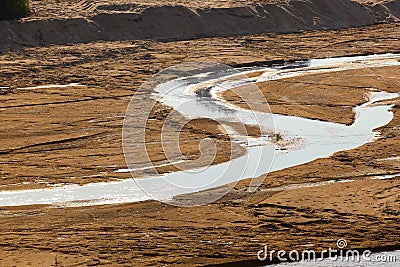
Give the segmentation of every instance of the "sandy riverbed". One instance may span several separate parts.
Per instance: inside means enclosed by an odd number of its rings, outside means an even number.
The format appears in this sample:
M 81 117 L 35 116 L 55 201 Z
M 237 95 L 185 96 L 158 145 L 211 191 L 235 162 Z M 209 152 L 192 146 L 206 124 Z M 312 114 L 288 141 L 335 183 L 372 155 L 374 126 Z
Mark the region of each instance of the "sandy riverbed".
M 61 208 L 46 206 L 0 208 L 1 245 L 0 266 L 50 265 L 66 266 L 109 265 L 147 265 L 202 266 L 211 264 L 240 262 L 249 266 L 257 263 L 256 253 L 266 244 L 275 249 L 312 248 L 319 250 L 335 246 L 337 238 L 346 238 L 350 248 L 366 247 L 376 249 L 399 248 L 399 179 L 381 180 L 362 180 L 371 177 L 399 172 L 399 126 L 400 120 L 399 99 L 393 99 L 394 120 L 380 130 L 381 136 L 374 142 L 353 150 L 337 153 L 331 157 L 270 174 L 256 195 L 244 192 L 248 181 L 239 182 L 236 189 L 219 202 L 200 207 L 178 208 L 152 201 L 148 202 L 94 207 Z M 303 59 L 357 54 L 399 52 L 399 24 L 393 23 L 345 30 L 317 31 L 294 34 L 275 34 L 169 42 L 139 41 L 122 41 L 38 47 L 0 55 L 0 86 L 9 86 L 0 93 L 1 139 L 1 182 L 3 190 L 44 187 L 54 183 L 87 183 L 129 178 L 129 174 L 113 172 L 125 166 L 121 144 L 121 129 L 124 112 L 135 89 L 150 76 L 160 70 L 183 61 L 203 60 L 220 62 L 238 66 L 265 61 Z M 263 92 L 271 99 L 274 112 L 344 123 L 349 123 L 354 119 L 349 105 L 361 103 L 366 89 L 371 87 L 391 92 L 399 92 L 399 67 L 381 68 L 289 79 L 276 83 L 262 84 Z M 230 144 L 218 126 L 206 121 L 198 120 L 189 125 L 182 137 L 189 144 L 183 147 L 188 156 L 198 157 L 198 141 L 205 137 L 214 137 L 223 152 L 216 160 L 226 161 L 226 149 Z M 269 192 L 270 188 L 293 184 L 314 183 L 335 179 L 357 179 L 357 182 L 333 184 L 318 187 Z M 162 118 L 170 110 L 160 104 L 154 114 L 155 122 L 148 130 L 149 138 L 157 139 Z M 18 88 L 49 84 L 67 84 L 75 82 L 85 87 L 20 90 Z M 161 147 L 156 145 L 150 148 L 155 161 L 162 160 Z M 309 96 L 321 92 L 321 97 L 316 99 Z M 173 168 L 166 166 L 164 172 Z

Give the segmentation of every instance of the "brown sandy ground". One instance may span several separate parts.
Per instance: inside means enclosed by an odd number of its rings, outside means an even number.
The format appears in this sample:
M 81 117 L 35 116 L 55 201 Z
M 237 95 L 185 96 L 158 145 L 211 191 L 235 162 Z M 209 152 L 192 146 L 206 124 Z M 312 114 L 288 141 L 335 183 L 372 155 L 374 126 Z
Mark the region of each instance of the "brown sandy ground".
M 400 166 L 395 158 L 399 153 L 399 139 L 400 107 L 396 98 L 393 110 L 396 118 L 381 130 L 381 138 L 354 150 L 338 153 L 327 159 L 320 159 L 306 164 L 268 175 L 260 191 L 254 194 L 246 193 L 247 180 L 239 183 L 234 191 L 217 203 L 195 208 L 178 208 L 151 201 L 140 203 L 94 207 L 60 208 L 49 206 L 2 208 L 0 222 L 2 266 L 42 266 L 47 263 L 56 266 L 147 266 L 174 265 L 189 266 L 244 261 L 256 261 L 256 254 L 266 243 L 273 249 L 315 248 L 319 250 L 335 247 L 336 238 L 346 238 L 350 248 L 364 247 L 379 248 L 386 246 L 399 246 L 399 179 L 385 180 L 362 180 L 371 176 L 398 173 Z M 32 182 L 26 187 L 35 187 L 40 182 L 76 182 L 101 181 L 127 177 L 113 172 L 116 168 L 124 167 L 120 136 L 123 113 L 136 87 L 153 73 L 181 61 L 208 60 L 239 65 L 263 60 L 299 59 L 374 52 L 398 52 L 399 24 L 385 24 L 366 28 L 284 35 L 252 36 L 237 38 L 212 39 L 169 43 L 133 42 L 96 43 L 68 46 L 55 46 L 32 49 L 0 56 L 0 86 L 11 86 L 11 92 L 1 95 L 1 176 L 4 185 Z M 394 92 L 396 88 L 398 68 L 382 68 L 373 71 L 386 82 L 380 83 L 375 79 L 365 80 L 365 85 Z M 323 187 L 272 192 L 271 187 L 348 178 L 361 180 L 351 183 L 327 185 Z M 22 91 L 17 87 L 47 84 L 65 84 L 76 81 L 87 86 L 81 88 Z M 334 89 L 342 93 L 344 84 L 338 83 L 337 75 L 312 77 L 305 82 L 319 83 L 318 89 L 325 90 L 325 84 L 334 84 Z M 201 122 L 195 122 L 187 130 L 199 139 L 214 134 L 216 129 L 204 129 Z M 303 98 L 296 92 L 288 95 L 288 107 Z M 279 84 L 266 84 L 271 91 L 271 97 L 278 98 Z M 347 104 L 359 103 L 361 89 L 354 88 L 353 102 Z M 325 107 L 326 103 L 310 99 L 310 104 Z M 304 83 L 302 79 L 282 82 Z M 288 108 L 278 112 L 292 114 Z M 352 114 L 343 112 L 348 121 Z M 91 175 L 98 175 L 94 180 L 85 177 Z M 327 95 L 326 101 L 331 101 L 334 96 Z M 221 142 L 229 142 L 222 135 Z M 321 119 L 331 120 L 322 114 Z M 304 94 L 312 92 L 311 86 Z M 187 152 L 195 154 L 195 149 Z M 198 127 L 202 132 L 194 131 Z

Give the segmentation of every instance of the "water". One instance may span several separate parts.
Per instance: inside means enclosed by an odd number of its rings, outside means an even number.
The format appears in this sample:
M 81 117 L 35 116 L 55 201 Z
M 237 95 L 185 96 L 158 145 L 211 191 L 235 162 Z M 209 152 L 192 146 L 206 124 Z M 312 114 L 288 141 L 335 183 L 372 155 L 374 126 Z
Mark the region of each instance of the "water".
M 31 90 L 44 89 L 61 88 L 76 87 L 80 87 L 84 86 L 77 83 L 69 83 L 71 84 L 61 85 L 54 84 L 50 85 L 42 85 L 38 86 L 28 87 L 16 88 L 19 90 Z
M 251 112 L 232 106 L 219 98 L 218 92 L 231 88 L 239 84 L 244 85 L 254 82 L 254 78 L 247 78 L 241 73 L 240 79 L 228 80 L 224 77 L 215 77 L 207 72 L 193 77 L 171 81 L 163 84 L 157 88 L 158 96 L 162 102 L 172 107 L 189 118 L 207 117 L 223 122 L 236 121 L 259 125 L 266 129 L 274 129 L 283 135 L 287 145 L 284 149 L 271 142 L 271 138 L 266 135 L 259 138 L 249 138 L 226 126 L 228 133 L 236 136 L 236 142 L 246 146 L 247 154 L 225 163 L 192 170 L 188 172 L 175 172 L 145 179 L 130 179 L 116 182 L 88 184 L 83 186 L 69 185 L 47 189 L 0 192 L 0 206 L 7 206 L 37 204 L 48 204 L 73 202 L 66 205 L 93 205 L 141 201 L 151 199 L 166 200 L 178 195 L 213 188 L 243 179 L 261 176 L 266 173 L 306 163 L 318 158 L 329 157 L 332 153 L 355 148 L 373 140 L 378 134 L 373 130 L 392 121 L 393 115 L 390 111 L 390 105 L 371 105 L 378 101 L 396 98 L 398 94 L 379 92 L 372 93 L 370 100 L 354 109 L 356 116 L 355 122 L 350 126 L 334 123 L 289 116 L 259 112 Z M 360 68 L 399 65 L 398 55 L 387 55 L 311 60 L 306 67 L 302 64 L 293 68 L 265 68 L 263 76 L 256 78 L 256 81 L 279 79 L 313 73 L 328 72 Z M 209 94 L 202 97 L 195 94 L 193 87 L 208 87 Z M 227 73 L 227 76 L 234 76 L 238 73 Z M 263 180 L 254 179 L 256 185 Z

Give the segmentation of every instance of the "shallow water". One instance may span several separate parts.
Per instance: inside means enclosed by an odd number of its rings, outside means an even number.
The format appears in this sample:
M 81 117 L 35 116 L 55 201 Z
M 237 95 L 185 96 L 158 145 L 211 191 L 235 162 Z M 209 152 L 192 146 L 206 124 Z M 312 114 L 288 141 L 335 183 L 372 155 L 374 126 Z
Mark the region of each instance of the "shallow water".
M 160 100 L 189 118 L 205 117 L 221 121 L 239 121 L 249 124 L 256 124 L 268 129 L 275 129 L 283 135 L 286 142 L 284 149 L 275 145 L 267 135 L 260 138 L 250 138 L 243 136 L 231 129 L 227 128 L 228 133 L 237 136 L 236 142 L 248 147 L 245 155 L 225 163 L 183 172 L 175 172 L 160 176 L 143 179 L 130 179 L 122 181 L 106 183 L 95 183 L 82 186 L 72 185 L 48 189 L 0 192 L 0 206 L 6 206 L 36 204 L 51 204 L 63 202 L 80 201 L 77 205 L 90 205 L 141 201 L 151 199 L 166 200 L 178 195 L 199 191 L 223 185 L 243 179 L 260 176 L 271 171 L 279 170 L 308 162 L 318 158 L 329 157 L 332 153 L 355 148 L 373 140 L 378 135 L 373 130 L 390 122 L 393 117 L 389 105 L 370 105 L 378 101 L 395 98 L 399 95 L 382 92 L 375 92 L 370 100 L 364 104 L 355 108 L 356 120 L 351 126 L 296 117 L 258 112 L 251 112 L 233 106 L 218 98 L 218 92 L 238 85 L 252 83 L 255 79 L 247 79 L 242 75 L 241 80 L 229 81 L 220 81 L 226 77 L 215 77 L 211 74 L 204 74 L 173 81 L 163 84 L 157 88 Z M 400 65 L 397 60 L 399 55 L 385 55 L 312 60 L 305 65 L 300 63 L 292 68 L 264 68 L 265 73 L 256 81 L 285 78 L 313 73 L 329 72 L 367 67 Z M 203 85 L 209 87 L 209 93 L 206 97 L 197 95 L 191 87 Z M 226 75 L 237 75 L 237 71 Z M 117 171 L 130 171 L 122 169 Z
M 19 90 L 29 90 L 44 89 L 61 88 L 76 87 L 80 87 L 84 86 L 77 83 L 69 83 L 71 84 L 61 85 L 56 84 L 46 85 L 42 85 L 38 86 L 28 87 L 16 88 Z

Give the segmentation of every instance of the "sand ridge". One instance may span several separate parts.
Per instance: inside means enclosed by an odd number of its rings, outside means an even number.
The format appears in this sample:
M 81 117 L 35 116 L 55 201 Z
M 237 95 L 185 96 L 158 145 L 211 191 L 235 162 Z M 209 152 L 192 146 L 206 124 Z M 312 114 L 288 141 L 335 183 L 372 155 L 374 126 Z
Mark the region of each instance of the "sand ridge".
M 82 43 L 101 40 L 107 41 L 148 39 L 168 41 L 175 40 L 183 40 L 208 37 L 220 37 L 277 32 L 283 33 L 310 30 L 323 30 L 365 26 L 378 23 L 396 21 L 400 16 L 400 1 L 396 0 L 373 5 L 365 3 L 361 4 L 351 0 L 318 0 L 306 1 L 294 0 L 281 3 L 260 3 L 229 7 L 196 8 L 188 5 L 178 5 L 164 6 L 152 5 L 131 10 L 120 10 L 118 6 L 108 5 L 109 8 L 85 17 L 81 15 L 64 18 L 38 18 L 26 19 L 22 21 L 0 21 L 0 34 L 2 38 L 0 45 L 0 52 L 28 46 L 41 46 L 53 44 L 61 44 Z M 86 3 L 82 6 L 88 5 L 91 11 L 92 4 Z M 99 8 L 95 4 L 94 9 Z

